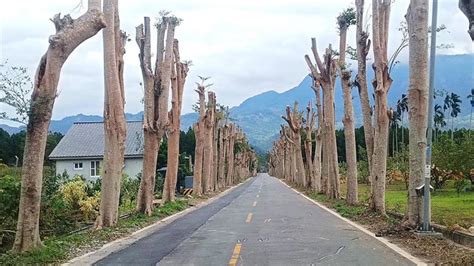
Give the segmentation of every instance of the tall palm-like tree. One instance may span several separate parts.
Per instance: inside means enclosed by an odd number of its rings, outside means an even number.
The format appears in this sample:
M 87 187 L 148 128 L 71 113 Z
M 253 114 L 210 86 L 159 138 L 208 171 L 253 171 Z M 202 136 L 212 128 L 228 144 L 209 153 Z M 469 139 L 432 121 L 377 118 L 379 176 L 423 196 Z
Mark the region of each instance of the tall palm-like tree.
M 392 135 L 392 155 L 393 155 L 397 152 L 398 152 L 398 127 L 401 120 L 401 112 L 399 108 L 396 108 L 398 109 L 394 112 L 393 113 L 390 120 L 390 125 L 392 129 L 393 134 Z
M 407 112 L 408 112 L 408 99 L 406 94 L 402 94 L 401 98 L 397 101 L 397 114 L 398 112 L 400 116 L 401 128 L 401 141 L 403 144 L 403 146 L 405 146 L 404 129 L 404 113 Z M 398 143 L 397 141 L 397 145 L 398 147 Z
M 451 118 L 451 138 L 453 141 L 454 137 L 454 118 L 456 118 L 461 111 L 460 109 L 460 105 L 462 102 L 459 95 L 458 95 L 454 93 L 450 93 L 452 94 L 447 94 L 444 100 L 444 104 L 443 109 L 445 110 L 449 110 L 449 114 Z
M 445 126 L 446 126 L 445 115 L 442 106 L 438 104 L 435 104 L 434 110 L 435 112 L 434 116 L 435 134 L 435 142 L 437 139 L 437 135 L 439 130 Z
M 474 88 L 472 88 L 470 93 L 467 97 L 467 99 L 470 99 L 471 108 L 470 112 L 470 116 L 469 131 L 469 136 L 470 134 L 471 129 L 472 131 L 472 120 L 474 104 Z

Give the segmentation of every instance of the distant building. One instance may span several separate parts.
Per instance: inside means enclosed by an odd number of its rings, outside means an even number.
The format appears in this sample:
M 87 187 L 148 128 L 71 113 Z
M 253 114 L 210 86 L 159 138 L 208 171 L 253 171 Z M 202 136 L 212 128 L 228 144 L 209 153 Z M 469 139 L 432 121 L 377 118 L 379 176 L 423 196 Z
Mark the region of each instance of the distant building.
M 103 162 L 104 150 L 104 126 L 103 122 L 75 122 L 51 153 L 49 159 L 55 161 L 56 167 L 56 174 L 62 174 L 65 170 L 70 176 L 79 175 L 88 180 L 94 180 L 100 177 Z M 125 159 L 123 172 L 133 178 L 142 172 L 143 156 L 143 134 L 142 121 L 127 121 L 127 133 L 125 145 Z

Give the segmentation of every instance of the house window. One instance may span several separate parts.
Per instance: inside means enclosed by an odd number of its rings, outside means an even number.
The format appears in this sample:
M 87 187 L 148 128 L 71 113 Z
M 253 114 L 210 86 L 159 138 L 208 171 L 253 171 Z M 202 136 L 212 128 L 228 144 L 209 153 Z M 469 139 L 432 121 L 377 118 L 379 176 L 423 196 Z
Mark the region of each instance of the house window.
M 90 169 L 91 177 L 99 177 L 100 175 L 100 161 L 91 161 L 91 165 Z
M 82 170 L 83 168 L 83 163 L 81 162 L 74 162 L 74 170 Z

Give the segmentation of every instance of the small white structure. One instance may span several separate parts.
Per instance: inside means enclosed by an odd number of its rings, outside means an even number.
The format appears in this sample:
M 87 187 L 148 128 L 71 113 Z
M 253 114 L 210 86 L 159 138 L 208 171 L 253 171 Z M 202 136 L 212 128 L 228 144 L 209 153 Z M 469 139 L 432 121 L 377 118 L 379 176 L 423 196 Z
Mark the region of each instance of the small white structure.
M 104 126 L 103 122 L 75 122 L 58 144 L 49 156 L 49 159 L 55 161 L 56 165 L 56 174 L 61 174 L 66 171 L 70 177 L 80 175 L 88 180 L 93 180 L 100 178 L 103 160 L 104 148 Z M 125 160 L 123 172 L 133 178 L 142 172 L 143 156 L 143 136 L 142 121 L 127 121 L 127 135 L 125 145 Z

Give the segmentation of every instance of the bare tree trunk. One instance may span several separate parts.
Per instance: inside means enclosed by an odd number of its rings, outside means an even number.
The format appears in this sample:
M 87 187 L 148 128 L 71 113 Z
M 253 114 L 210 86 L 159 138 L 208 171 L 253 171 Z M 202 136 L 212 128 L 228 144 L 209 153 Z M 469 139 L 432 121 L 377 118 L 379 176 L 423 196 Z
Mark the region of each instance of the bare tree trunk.
M 315 173 L 315 169 L 313 163 L 313 157 L 312 150 L 313 152 L 312 143 L 312 134 L 314 126 L 315 114 L 314 114 L 311 102 L 309 102 L 307 108 L 307 113 L 305 130 L 306 132 L 306 137 L 304 145 L 305 145 L 306 168 L 308 175 L 309 182 L 311 186 L 314 191 L 319 191 L 319 184 L 316 180 Z
M 358 204 L 358 194 L 357 171 L 356 143 L 355 138 L 355 134 L 354 115 L 352 101 L 351 89 L 350 80 L 350 73 L 347 71 L 342 71 L 341 83 L 343 88 L 344 98 L 344 120 L 343 118 L 345 141 L 345 146 L 347 167 L 347 188 L 346 201 L 350 204 Z
M 340 185 L 338 164 L 337 147 L 335 131 L 335 118 L 334 95 L 334 84 L 325 89 L 324 94 L 329 94 L 326 99 L 327 113 L 327 119 L 325 119 L 327 137 L 328 149 L 328 187 L 329 197 L 333 199 L 338 199 L 340 196 Z
M 292 113 L 289 106 L 286 107 L 286 117 L 282 117 L 288 124 L 291 131 L 291 135 L 290 137 L 292 141 L 293 147 L 293 155 L 295 162 L 296 166 L 295 171 L 295 178 L 297 179 L 297 183 L 302 186 L 307 187 L 307 181 L 304 164 L 302 156 L 301 143 L 301 127 L 302 127 L 300 115 L 298 111 L 298 104 L 296 101 Z
M 123 62 L 124 46 L 127 38 L 125 33 L 120 31 L 118 4 L 118 0 L 104 0 L 103 12 L 107 26 L 103 31 L 104 55 L 104 84 L 105 91 L 104 95 L 105 99 L 104 104 L 104 129 L 105 145 L 102 182 L 101 185 L 101 196 L 100 211 L 96 223 L 97 228 L 114 226 L 117 222 L 118 218 L 118 214 L 120 191 L 120 185 L 124 160 L 126 129 L 126 125 L 124 111 Z
M 140 53 L 139 55 L 144 87 L 144 122 L 143 126 L 144 130 L 144 152 L 142 176 L 137 199 L 137 210 L 148 215 L 152 215 L 154 189 L 155 183 L 156 165 L 159 145 L 153 123 L 154 117 L 154 79 L 153 72 L 151 68 L 151 36 L 150 21 L 149 17 L 144 17 L 144 23 L 137 27 L 136 28 L 136 41 L 140 49 Z M 161 39 L 161 43 L 163 43 L 164 39 Z M 164 38 L 164 30 L 162 36 Z
M 322 171 L 321 167 L 322 145 L 323 145 L 322 140 L 322 135 L 321 131 L 323 126 L 323 116 L 320 95 L 320 85 L 316 84 L 313 88 L 315 92 L 316 96 L 316 102 L 318 122 L 318 127 L 316 131 L 315 142 L 316 147 L 315 150 L 315 154 L 313 162 L 314 167 L 315 171 L 314 176 L 315 174 L 315 187 L 318 189 L 315 191 L 319 193 L 323 191 L 321 177 L 321 171 Z
M 228 152 L 227 161 L 227 179 L 230 183 L 227 184 L 231 186 L 234 182 L 234 149 L 235 139 L 236 129 L 234 124 L 231 124 L 229 130 Z
M 176 17 L 169 17 L 163 16 L 157 26 L 157 50 L 154 73 L 151 64 L 151 59 L 150 22 L 148 17 L 145 17 L 145 26 L 141 25 L 137 27 L 136 40 L 140 50 L 139 56 L 144 82 L 144 121 L 143 125 L 144 129 L 144 140 L 145 144 L 142 177 L 137 197 L 137 210 L 148 215 L 152 215 L 153 205 L 155 180 L 156 174 L 157 156 L 165 130 L 168 125 L 168 108 L 169 88 L 171 80 L 171 68 L 173 52 L 173 44 L 175 28 L 179 21 Z
M 213 141 L 213 154 L 212 173 L 213 187 L 213 191 L 217 191 L 219 186 L 218 181 L 218 120 L 216 115 L 214 116 L 212 133 Z M 214 115 L 216 112 L 216 106 L 214 106 L 214 111 L 213 109 Z
M 182 100 L 185 81 L 188 70 L 188 64 L 180 62 L 179 47 L 178 40 L 174 38 L 173 46 L 174 62 L 172 68 L 171 82 L 172 94 L 172 108 L 169 114 L 168 144 L 167 157 L 167 167 L 166 176 L 164 184 L 163 197 L 163 203 L 170 202 L 175 200 L 175 194 L 179 162 L 179 150 L 180 128 L 180 120 L 182 105 Z
M 373 85 L 375 92 L 375 119 L 374 148 L 372 174 L 372 187 L 371 208 L 385 215 L 385 189 L 387 150 L 388 143 L 389 123 L 389 117 L 390 115 L 387 102 L 387 94 L 392 82 L 388 70 L 387 48 L 389 24 L 391 2 L 387 0 L 373 0 L 372 4 L 373 14 L 372 20 L 374 49 L 374 63 L 373 67 L 375 72 L 375 78 L 373 81 Z
M 351 71 L 347 69 L 345 62 L 347 29 L 351 22 L 346 20 L 344 17 L 338 17 L 338 21 L 340 34 L 340 44 L 339 67 L 341 82 L 344 98 L 344 116 L 343 120 L 344 128 L 347 169 L 347 186 L 346 201 L 350 204 L 357 204 L 358 202 L 357 165 L 356 148 L 354 117 L 354 113 L 352 99 Z
M 100 9 L 100 1 L 89 1 L 88 11 L 74 21 L 68 14 L 62 19 L 58 13 L 52 20 L 56 28 L 56 33 L 49 37 L 49 46 L 47 51 L 41 59 L 36 73 L 29 113 L 29 120 L 27 126 L 23 161 L 20 200 L 17 226 L 15 240 L 13 247 L 13 252 L 25 252 L 41 246 L 39 231 L 40 202 L 41 198 L 43 163 L 47 137 L 54 103 L 57 94 L 57 90 L 61 69 L 70 54 L 83 42 L 93 36 L 105 26 L 105 21 Z
M 196 142 L 195 151 L 195 161 L 193 183 L 193 195 L 200 196 L 203 192 L 203 181 L 202 177 L 203 169 L 204 144 L 204 139 L 205 127 L 204 123 L 205 115 L 205 88 L 204 84 L 198 85 L 197 92 L 199 96 L 199 118 L 198 122 L 194 125 L 194 130 Z
M 193 181 L 193 195 L 201 196 L 202 192 L 202 178 L 203 156 L 203 145 L 204 139 L 201 137 L 203 136 L 201 132 L 202 130 L 199 124 L 196 124 L 194 127 L 195 136 L 196 140 L 195 153 L 194 174 Z
M 312 37 L 312 45 L 311 49 L 317 65 L 313 65 L 308 55 L 305 56 L 306 61 L 311 70 L 312 76 L 316 80 L 316 84 L 320 84 L 323 89 L 323 160 L 322 164 L 323 188 L 326 184 L 326 194 L 331 198 L 339 198 L 340 190 L 340 185 L 338 165 L 337 149 L 335 131 L 335 118 L 334 95 L 334 89 L 336 73 L 336 63 L 333 57 L 333 52 L 330 44 L 326 50 L 322 61 L 318 53 L 316 45 L 316 39 Z M 327 182 L 324 182 L 325 175 L 327 170 Z
M 368 38 L 368 33 L 364 31 L 363 17 L 364 11 L 364 0 L 356 0 L 356 10 L 357 14 L 356 31 L 357 52 L 358 72 L 355 80 L 355 84 L 358 88 L 363 116 L 364 135 L 365 139 L 369 173 L 368 181 L 371 181 L 372 171 L 372 161 L 374 141 L 374 130 L 372 118 L 372 110 L 369 99 L 367 80 L 367 72 L 366 68 L 367 62 L 367 57 L 370 47 L 371 42 Z
M 223 189 L 225 186 L 225 166 L 226 150 L 224 144 L 224 127 L 220 127 L 219 130 L 219 142 L 218 171 L 218 179 L 219 189 Z
M 204 143 L 204 152 L 203 167 L 204 189 L 204 193 L 207 193 L 213 190 L 213 158 L 214 160 L 213 152 L 214 148 L 213 147 L 213 139 L 214 141 L 213 135 L 214 113 L 213 113 L 215 102 L 215 96 L 213 92 L 208 92 L 208 107 L 206 113 L 206 117 L 204 125 L 205 130 L 204 137 L 205 142 Z
M 157 61 L 157 71 L 154 76 L 159 78 L 155 80 L 155 84 L 154 88 L 160 93 L 155 94 L 156 103 L 154 107 L 155 109 L 155 116 L 157 135 L 158 140 L 160 144 L 163 137 L 169 126 L 169 115 L 168 110 L 169 94 L 172 74 L 173 66 L 173 48 L 175 29 L 179 22 L 179 19 L 175 17 L 163 17 L 163 23 L 167 23 L 166 40 L 166 44 L 161 65 Z M 170 191 L 175 189 L 171 187 L 172 180 L 166 181 L 166 177 L 164 182 L 168 185 L 164 185 L 162 195 L 170 195 L 175 192 Z M 175 143 L 171 143 L 171 145 L 176 145 Z M 169 201 L 172 197 L 168 197 Z
M 426 134 L 428 119 L 428 42 L 428 0 L 411 0 L 406 16 L 409 34 L 409 87 L 408 91 L 409 121 L 410 126 L 409 135 L 409 157 L 410 163 L 408 197 L 407 220 L 408 224 L 413 227 L 422 222 L 422 198 L 417 196 L 415 189 L 423 183 L 426 155 Z

